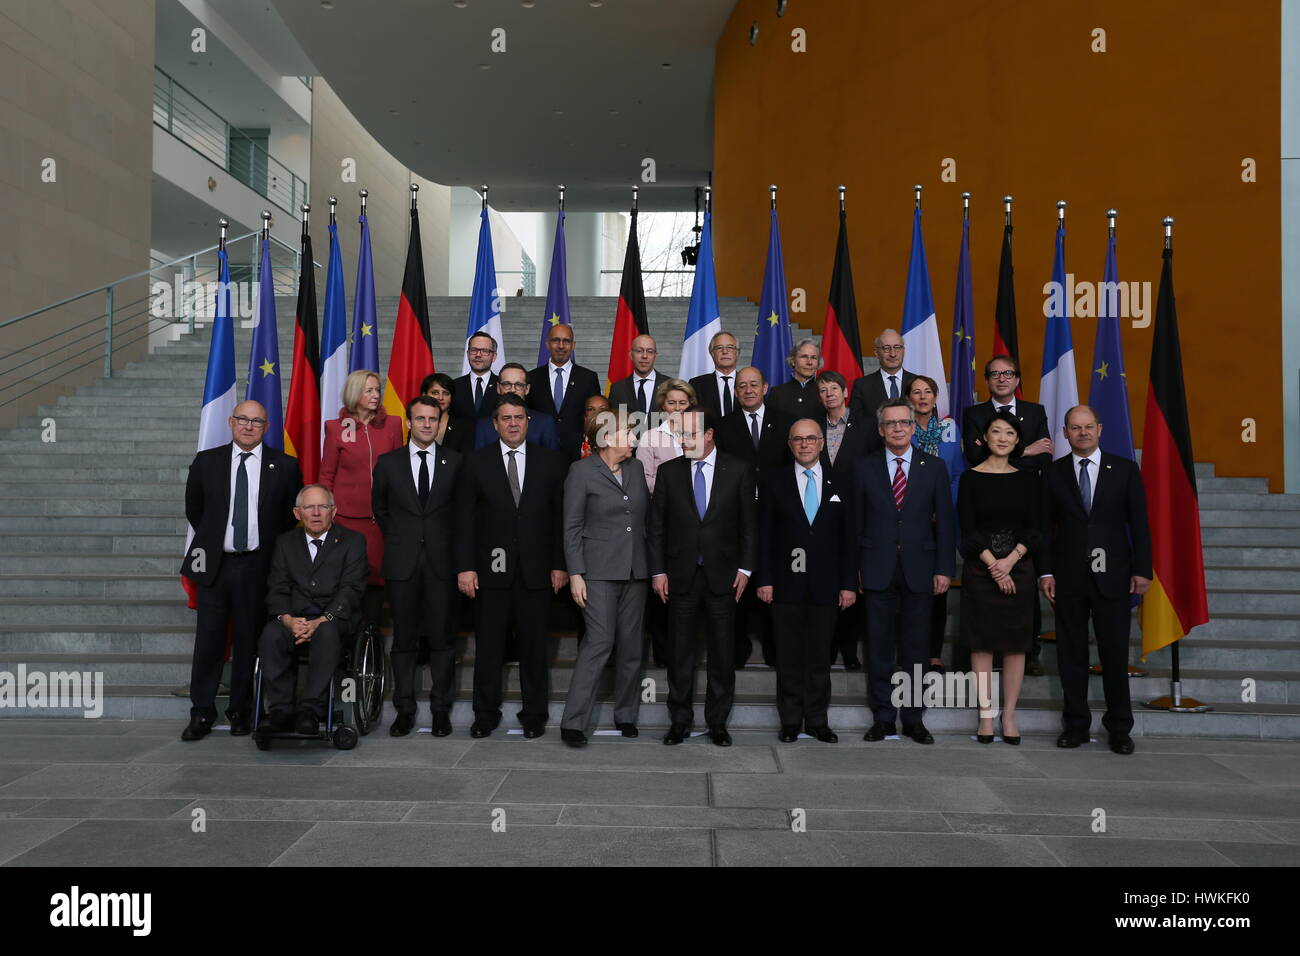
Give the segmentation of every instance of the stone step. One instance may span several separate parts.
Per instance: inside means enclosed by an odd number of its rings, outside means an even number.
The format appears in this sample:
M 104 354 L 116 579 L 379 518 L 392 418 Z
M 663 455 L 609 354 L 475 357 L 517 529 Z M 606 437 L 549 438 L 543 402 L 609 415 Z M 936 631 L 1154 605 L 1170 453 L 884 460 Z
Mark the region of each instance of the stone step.
M 115 574 L 103 570 L 97 573 L 75 574 L 70 572 L 41 574 L 27 571 L 16 573 L 0 573 L 0 598 L 50 598 L 53 604 L 67 598 L 119 600 L 124 599 L 139 599 L 162 600 L 169 598 L 179 599 L 182 593 L 179 573 L 147 574 Z M 179 568 L 180 560 L 176 558 L 172 559 L 173 569 Z
M 1207 566 L 1205 572 L 1206 587 L 1210 592 L 1220 589 L 1287 590 L 1300 590 L 1300 567 L 1283 568 L 1269 567 L 1221 567 Z
M 1283 527 L 1221 527 L 1211 526 L 1202 528 L 1202 546 L 1281 547 L 1293 548 L 1300 545 L 1300 533 L 1295 528 Z
M 1212 567 L 1225 568 L 1229 567 L 1274 568 L 1300 568 L 1300 543 L 1294 547 L 1213 546 L 1204 546 L 1203 555 L 1207 568 Z
M 111 575 L 147 575 L 168 574 L 178 581 L 181 556 L 179 548 L 175 553 L 145 554 L 121 554 L 105 553 L 83 554 L 55 553 L 20 553 L 0 554 L 0 574 L 13 574 L 18 573 L 75 575 L 80 574 Z
M 1198 502 L 1203 513 L 1206 509 L 1217 510 L 1235 510 L 1239 509 L 1255 511 L 1260 510 L 1300 510 L 1300 495 L 1292 494 L 1257 494 L 1222 492 L 1202 493 L 1198 497 Z
M 1251 477 L 1202 477 L 1198 471 L 1197 483 L 1198 489 L 1201 494 L 1219 492 L 1238 494 L 1267 494 L 1269 489 L 1267 478 Z
M 185 534 L 165 535 L 87 532 L 78 534 L 51 535 L 17 531 L 0 531 L 0 554 L 43 552 L 91 554 L 96 553 L 112 553 L 123 554 L 172 552 L 179 555 L 185 544 Z
M 48 466 L 57 469 L 77 458 L 95 461 L 106 459 L 112 461 L 134 457 L 137 461 L 148 460 L 166 464 L 178 460 L 191 461 L 195 453 L 196 442 L 194 437 L 165 440 L 156 439 L 136 431 L 137 438 L 118 440 L 103 434 L 88 440 L 73 440 L 72 436 L 60 436 L 54 442 L 44 442 L 35 436 L 0 441 L 0 459 L 13 455 L 41 455 L 48 461 L 51 456 L 65 458 L 67 462 L 55 461 Z
M 1193 640 L 1184 638 L 1179 647 L 1180 666 L 1197 670 L 1235 671 L 1242 677 L 1252 677 L 1256 671 L 1292 672 L 1300 669 L 1300 641 L 1294 640 L 1288 642 Z M 1168 666 L 1170 651 L 1166 648 L 1156 652 L 1144 663 L 1141 659 L 1141 643 L 1140 638 L 1131 645 L 1130 660 L 1135 663 Z M 1054 673 L 1058 671 L 1056 649 L 1054 643 L 1044 642 L 1041 655 L 1043 666 Z
M 0 497 L 0 515 L 125 515 L 152 514 L 161 509 L 170 509 L 173 514 L 183 512 L 183 489 L 175 489 L 173 494 L 149 499 L 97 498 L 68 498 Z
M 1300 529 L 1300 514 L 1300 510 L 1267 509 L 1249 510 L 1245 509 L 1229 510 L 1208 509 L 1202 506 L 1200 512 L 1202 527 L 1292 529 Z M 1292 532 L 1296 540 L 1300 540 L 1300 530 L 1296 530 Z
M 194 626 L 194 612 L 186 608 L 178 582 L 177 600 L 111 600 L 88 598 L 67 598 L 57 602 L 57 614 L 52 613 L 50 601 L 44 598 L 7 598 L 0 606 L 0 631 L 9 625 L 30 625 L 57 620 L 59 624 L 50 627 L 70 629 L 75 626 L 114 624 L 163 624 L 175 627 Z
M 1212 617 L 1217 614 L 1248 613 L 1262 613 L 1293 614 L 1300 622 L 1300 592 L 1294 591 L 1252 589 L 1232 590 L 1220 590 L 1208 591 L 1209 609 Z M 1297 633 L 1300 637 L 1300 623 L 1297 623 Z
M 12 516 L 0 515 L 0 531 L 42 531 L 53 534 L 75 535 L 85 531 L 101 532 L 163 533 L 168 532 L 184 534 L 188 527 L 185 518 L 171 515 L 113 515 L 91 514 L 87 515 L 22 515 Z
M 172 497 L 179 490 L 183 498 L 184 481 L 132 481 L 128 479 L 110 480 L 68 480 L 62 469 L 58 476 L 52 476 L 45 480 L 17 480 L 5 473 L 0 473 L 0 495 L 10 498 L 32 498 L 44 493 L 54 500 L 65 501 L 94 498 L 151 501 Z
M 59 468 L 58 479 L 69 482 L 126 482 L 134 478 L 147 483 L 166 483 L 183 488 L 188 472 L 189 461 L 182 467 L 154 467 L 92 466 L 79 464 L 75 467 Z M 49 477 L 50 468 L 33 464 L 7 465 L 0 473 L 8 479 L 29 482 L 38 481 L 43 477 Z

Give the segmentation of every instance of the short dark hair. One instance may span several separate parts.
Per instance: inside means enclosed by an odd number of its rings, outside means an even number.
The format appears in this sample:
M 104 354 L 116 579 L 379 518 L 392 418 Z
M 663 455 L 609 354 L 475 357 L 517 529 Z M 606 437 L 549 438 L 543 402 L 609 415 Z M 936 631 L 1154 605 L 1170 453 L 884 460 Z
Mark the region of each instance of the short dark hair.
M 1010 355 L 1001 354 L 996 355 L 989 359 L 984 368 L 984 378 L 987 379 L 993 363 L 1000 361 L 1010 364 L 1015 373 L 1017 378 L 1021 377 L 1018 361 Z
M 504 407 L 517 407 L 522 409 L 526 409 L 526 402 L 516 394 L 508 393 L 501 395 L 492 411 L 492 419 L 497 418 L 500 410 Z
M 413 409 L 419 405 L 426 405 L 436 410 L 441 414 L 441 409 L 435 400 L 428 396 L 424 395 L 418 395 L 410 400 L 406 405 L 405 414 L 408 421 L 411 420 Z
M 718 422 L 718 416 L 713 410 L 707 407 L 698 405 L 694 405 L 687 409 L 683 414 L 683 416 L 699 413 L 702 417 L 702 431 L 712 430 L 716 433 Z
M 440 386 L 449 393 L 454 393 L 454 383 L 450 376 L 444 373 L 436 372 L 429 375 L 425 376 L 420 385 L 419 392 L 422 395 L 427 395 L 432 386 L 436 384 Z
M 521 364 L 517 362 L 508 362 L 503 365 L 497 374 L 499 378 L 501 372 L 512 369 L 522 371 L 527 375 L 528 370 Z
M 910 392 L 912 386 L 918 381 L 925 383 L 933 391 L 937 397 L 939 393 L 939 388 L 937 382 L 931 376 L 919 374 L 914 376 L 912 383 L 908 387 L 908 392 Z
M 487 332 L 480 329 L 469 336 L 466 342 L 467 350 L 471 341 L 475 338 L 483 337 L 488 339 L 492 344 L 492 349 L 495 353 L 498 349 L 498 344 L 494 337 Z
M 1014 460 L 1022 455 L 1024 446 L 1023 424 L 1008 411 L 995 411 L 986 425 L 982 436 L 978 436 L 984 439 L 987 445 L 987 432 L 994 422 L 1004 422 L 1014 430 L 1017 438 L 1016 444 L 1009 455 L 1009 459 Z
M 832 369 L 823 369 L 816 377 L 816 382 L 819 386 L 823 381 L 839 385 L 843 390 L 847 391 L 848 387 L 846 377 L 839 372 Z

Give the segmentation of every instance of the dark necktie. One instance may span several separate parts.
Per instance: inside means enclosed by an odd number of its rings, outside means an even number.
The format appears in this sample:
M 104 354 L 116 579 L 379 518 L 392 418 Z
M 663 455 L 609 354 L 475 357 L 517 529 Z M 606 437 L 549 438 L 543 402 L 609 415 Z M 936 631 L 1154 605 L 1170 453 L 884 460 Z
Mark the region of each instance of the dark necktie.
M 730 380 L 730 376 L 723 376 L 722 415 L 729 415 L 733 409 L 732 392 L 729 384 Z
M 1088 467 L 1092 462 L 1088 459 L 1080 459 L 1079 486 L 1085 512 L 1090 513 L 1092 501 L 1092 484 Z
M 430 478 L 427 459 L 428 450 L 420 450 L 416 452 L 420 457 L 421 461 L 419 471 L 417 487 L 417 493 L 422 507 L 427 506 L 429 494 Z
M 647 378 L 641 378 L 638 383 L 638 406 L 640 411 L 644 414 L 648 412 L 645 388 L 646 388 Z
M 553 392 L 553 400 L 556 416 L 559 417 L 564 395 L 563 372 L 564 368 L 557 368 L 555 371 L 555 380 Z
M 1011 409 L 1011 405 L 1001 405 L 996 407 L 999 413 L 1009 413 Z
M 313 551 L 311 557 L 313 565 L 319 560 L 320 553 L 320 549 L 323 543 L 322 539 L 310 539 L 310 544 L 314 550 Z
M 889 392 L 889 399 L 897 399 L 899 396 L 897 377 L 893 375 L 889 376 L 890 383 Z
M 236 475 L 236 487 L 232 520 L 234 551 L 243 552 L 248 550 L 248 517 L 249 495 L 248 477 L 246 469 L 246 462 L 252 452 L 240 452 L 240 461 Z
M 897 510 L 901 510 L 905 496 L 907 484 L 907 478 L 903 468 L 903 459 L 900 457 L 895 457 L 896 472 L 893 478 L 892 485 L 892 490 Z
M 760 442 L 760 430 L 758 425 L 756 412 L 750 412 L 751 423 L 750 432 L 753 445 L 757 452 Z
M 516 449 L 508 450 L 508 456 L 507 475 L 509 485 L 515 505 L 518 506 L 521 496 L 521 488 L 516 457 L 518 453 Z
M 484 393 L 483 386 L 483 382 L 482 378 L 476 378 L 474 403 L 476 414 L 480 409 Z

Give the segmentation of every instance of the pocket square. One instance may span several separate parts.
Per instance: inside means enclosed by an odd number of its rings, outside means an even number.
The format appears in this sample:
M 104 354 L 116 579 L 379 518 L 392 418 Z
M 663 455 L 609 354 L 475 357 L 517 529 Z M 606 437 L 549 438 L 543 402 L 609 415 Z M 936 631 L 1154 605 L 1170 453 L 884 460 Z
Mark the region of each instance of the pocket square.
M 842 502 L 840 498 L 837 494 L 833 494 L 829 500 L 829 504 L 830 503 Z

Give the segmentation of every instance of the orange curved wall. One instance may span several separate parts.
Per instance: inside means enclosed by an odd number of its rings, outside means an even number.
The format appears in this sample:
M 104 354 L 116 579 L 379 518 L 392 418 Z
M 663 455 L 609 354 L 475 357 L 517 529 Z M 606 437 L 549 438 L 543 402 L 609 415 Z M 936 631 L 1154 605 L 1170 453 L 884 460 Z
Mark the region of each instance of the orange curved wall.
M 1282 491 L 1280 164 L 1280 5 L 1274 0 L 1226 4 L 1167 0 L 1070 2 L 941 0 L 900 4 L 860 0 L 793 0 L 778 20 L 773 0 L 739 0 L 715 50 L 714 234 L 719 294 L 759 296 L 767 239 L 768 183 L 777 183 L 787 286 L 806 290 L 808 311 L 795 320 L 820 331 L 828 292 L 837 225 L 835 186 L 846 185 L 851 251 L 863 343 L 900 321 L 910 242 L 914 182 L 924 188 L 925 239 L 941 336 L 950 336 L 963 190 L 972 193 L 972 249 L 978 362 L 990 355 L 1004 193 L 1014 194 L 1016 290 L 1026 397 L 1037 398 L 1044 328 L 1042 287 L 1051 274 L 1057 199 L 1068 200 L 1066 266 L 1079 280 L 1100 281 L 1105 252 L 1105 208 L 1117 207 L 1119 278 L 1159 284 L 1162 216 L 1174 215 L 1175 281 L 1195 457 L 1216 463 L 1219 475 L 1266 475 Z M 1152 330 L 1122 325 L 1135 440 L 1141 443 Z M 1075 318 L 1073 331 L 1080 395 L 1086 401 L 1096 320 Z M 1257 442 L 1242 443 L 1242 422 L 1247 416 L 1257 421 Z M 807 53 L 792 52 L 792 29 L 806 30 Z M 1242 160 L 1256 160 L 1256 183 L 1242 182 Z M 1092 52 L 1094 27 L 1106 31 L 1106 53 Z M 956 182 L 941 181 L 941 163 L 955 159 Z M 747 39 L 753 22 L 760 30 L 757 45 Z

